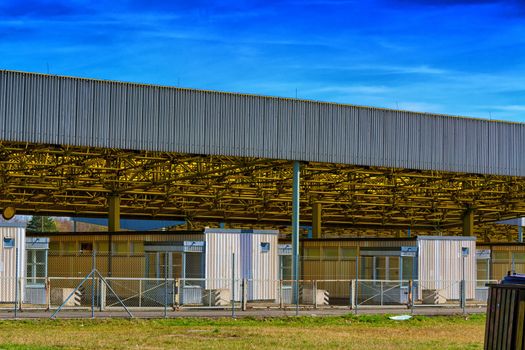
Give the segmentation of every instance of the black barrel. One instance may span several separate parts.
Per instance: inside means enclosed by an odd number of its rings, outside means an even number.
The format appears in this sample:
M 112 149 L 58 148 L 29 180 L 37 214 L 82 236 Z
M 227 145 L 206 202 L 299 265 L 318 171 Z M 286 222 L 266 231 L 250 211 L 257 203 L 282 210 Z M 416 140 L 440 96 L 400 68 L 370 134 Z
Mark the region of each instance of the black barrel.
M 508 349 L 525 350 L 525 338 L 524 334 L 525 312 L 525 284 L 517 284 L 525 281 L 525 279 L 516 281 L 514 277 L 500 284 L 489 285 L 489 296 L 487 308 L 487 313 L 485 333 L 485 349 L 490 350 Z

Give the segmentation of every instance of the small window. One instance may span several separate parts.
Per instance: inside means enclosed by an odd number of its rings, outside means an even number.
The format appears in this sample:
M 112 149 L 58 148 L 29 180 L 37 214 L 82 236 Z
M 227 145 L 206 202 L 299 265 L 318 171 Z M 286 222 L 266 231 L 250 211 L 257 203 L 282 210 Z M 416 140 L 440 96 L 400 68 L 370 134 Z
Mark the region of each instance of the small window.
M 77 252 L 77 242 L 73 241 L 67 241 L 63 242 L 63 251 L 67 253 L 70 253 Z
M 98 241 L 100 242 L 96 242 L 96 246 L 97 252 L 103 253 L 107 253 L 109 250 L 109 245 L 107 241 Z
M 129 253 L 128 242 L 126 241 L 122 241 L 120 242 L 113 242 L 113 255 L 125 255 Z
M 338 249 L 339 251 L 338 247 L 324 247 L 323 250 L 323 258 L 326 260 L 337 260 L 339 254 Z
M 3 242 L 4 248 L 14 248 L 15 244 L 15 239 L 13 238 L 4 237 Z
M 55 252 L 59 252 L 60 250 L 60 242 L 56 241 L 52 242 L 49 243 L 49 251 Z
M 91 242 L 81 242 L 80 245 L 80 250 L 83 252 L 92 252 L 93 250 L 93 243 Z
M 133 254 L 140 254 L 144 253 L 144 243 L 141 241 L 133 241 L 132 244 L 132 250 Z
M 305 259 L 310 260 L 319 260 L 320 256 L 320 248 L 316 247 L 311 247 L 309 248 L 304 248 L 303 254 Z
M 268 242 L 262 242 L 260 243 L 261 249 L 261 253 L 266 253 L 270 251 L 270 243 Z
M 494 262 L 510 262 L 509 252 L 507 251 L 494 251 L 493 250 L 492 255 Z
M 340 252 L 341 260 L 353 260 L 356 258 L 357 254 L 357 248 L 355 247 L 342 247 Z
M 513 252 L 512 254 L 512 258 L 515 263 L 525 263 L 525 252 Z

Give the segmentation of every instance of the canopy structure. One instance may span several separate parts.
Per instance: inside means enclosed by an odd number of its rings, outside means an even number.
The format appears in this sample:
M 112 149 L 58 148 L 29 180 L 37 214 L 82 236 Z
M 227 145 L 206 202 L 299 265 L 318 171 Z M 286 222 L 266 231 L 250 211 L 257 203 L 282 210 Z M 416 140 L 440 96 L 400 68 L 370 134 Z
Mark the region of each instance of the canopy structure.
M 299 160 L 301 169 L 300 196 L 300 225 L 336 228 L 412 229 L 437 230 L 476 225 L 525 216 L 525 126 L 521 124 L 316 102 L 135 84 L 4 71 L 0 72 L 0 207 L 14 206 L 18 213 L 102 217 L 110 214 L 132 218 L 152 218 L 207 223 L 227 222 L 241 225 L 290 225 L 292 213 L 293 163 Z

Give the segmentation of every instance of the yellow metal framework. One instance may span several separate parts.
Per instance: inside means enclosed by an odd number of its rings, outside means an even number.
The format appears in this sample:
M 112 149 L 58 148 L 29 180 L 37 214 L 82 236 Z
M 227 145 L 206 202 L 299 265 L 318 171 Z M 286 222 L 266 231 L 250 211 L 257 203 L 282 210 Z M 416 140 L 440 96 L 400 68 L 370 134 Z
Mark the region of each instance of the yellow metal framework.
M 18 214 L 30 214 L 74 216 L 107 216 L 110 196 L 120 196 L 120 212 L 123 217 L 144 218 L 184 219 L 193 222 L 224 222 L 242 225 L 288 225 L 291 219 L 292 161 L 110 149 L 0 142 L 0 207 L 15 206 Z M 316 202 L 322 207 L 322 228 L 362 228 L 439 230 L 462 226 L 462 217 L 467 210 L 473 210 L 476 225 L 525 215 L 525 178 L 371 167 L 307 162 L 301 166 L 301 222 L 308 226 L 312 219 L 312 207 Z

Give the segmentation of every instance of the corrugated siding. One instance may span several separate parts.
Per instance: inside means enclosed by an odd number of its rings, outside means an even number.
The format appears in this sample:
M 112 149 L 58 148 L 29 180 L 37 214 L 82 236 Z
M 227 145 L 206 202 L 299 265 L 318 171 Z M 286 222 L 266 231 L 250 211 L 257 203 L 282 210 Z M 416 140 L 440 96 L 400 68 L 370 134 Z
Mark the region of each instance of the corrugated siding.
M 227 233 L 226 230 L 207 231 L 205 232 L 206 250 L 206 289 L 230 289 L 232 277 L 232 254 L 235 253 L 235 274 L 236 284 L 235 289 L 236 299 L 240 301 L 240 281 L 244 278 L 253 280 L 248 287 L 248 300 L 273 300 L 277 299 L 278 277 L 278 233 L 249 233 L 233 230 L 238 232 Z M 269 253 L 261 253 L 260 242 L 270 242 L 270 249 Z
M 3 268 L 0 272 L 0 302 L 14 302 L 15 298 L 16 274 L 16 252 L 15 248 L 4 248 L 4 238 L 15 238 L 15 245 L 18 249 L 18 264 L 19 278 L 22 278 L 26 276 L 25 263 L 25 228 L 17 227 L 0 227 L 0 261 L 2 261 Z M 25 281 L 23 279 L 19 296 L 19 300 L 23 299 Z
M 353 240 L 302 240 L 300 245 L 304 248 L 317 247 L 379 247 L 386 248 L 393 247 L 412 246 L 416 246 L 416 239 L 408 240 L 390 240 L 386 239 L 376 240 L 369 240 L 365 239 Z
M 466 299 L 475 299 L 475 289 L 477 277 L 476 266 L 476 244 L 475 240 L 446 240 L 442 239 L 436 240 L 424 239 L 418 241 L 418 287 L 420 295 L 423 289 L 437 289 L 441 290 L 441 294 L 448 299 L 455 300 L 460 300 L 460 282 L 462 278 L 462 259 L 461 247 L 468 247 L 470 252 L 465 262 Z
M 198 153 L 340 163 L 349 164 L 506 175 L 525 175 L 525 124 L 486 121 L 447 116 L 297 100 L 103 81 L 4 71 L 0 71 L 0 139 L 10 141 L 19 141 L 143 150 Z

